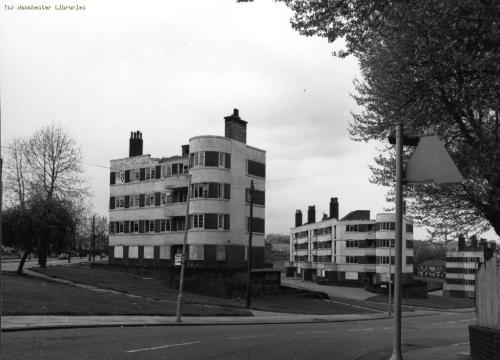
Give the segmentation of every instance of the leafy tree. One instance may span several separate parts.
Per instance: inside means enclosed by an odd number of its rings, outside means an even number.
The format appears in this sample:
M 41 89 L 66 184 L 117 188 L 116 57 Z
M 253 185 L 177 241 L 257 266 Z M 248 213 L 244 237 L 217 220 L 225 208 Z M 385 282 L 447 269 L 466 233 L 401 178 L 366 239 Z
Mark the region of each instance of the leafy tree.
M 27 202 L 26 206 L 18 206 L 7 209 L 2 216 L 3 226 L 3 236 L 5 243 L 15 245 L 24 251 L 18 269 L 18 273 L 22 273 L 22 270 L 27 257 L 31 252 L 38 251 L 40 266 L 45 268 L 46 264 L 46 257 L 49 252 L 58 252 L 66 250 L 69 242 L 75 234 L 75 221 L 72 215 L 70 202 L 59 200 L 54 198 L 48 199 L 41 197 L 34 197 Z
M 291 21 L 294 28 L 304 35 L 326 37 L 330 43 L 342 37 L 347 46 L 336 54 L 342 56 L 354 55 L 358 58 L 364 80 L 356 82 L 357 93 L 354 97 L 363 110 L 354 115 L 350 128 L 351 138 L 360 141 L 379 140 L 384 142 L 397 123 L 403 123 L 406 133 L 423 134 L 425 130 L 432 127 L 436 130 L 465 179 L 463 183 L 452 185 L 407 185 L 408 211 L 424 224 L 446 232 L 483 231 L 491 226 L 500 236 L 500 2 L 492 0 L 468 0 L 446 1 L 420 0 L 405 1 L 385 0 L 283 0 L 295 13 Z M 374 183 L 392 187 L 394 178 L 394 155 L 387 146 L 376 157 L 376 166 L 372 167 Z M 394 193 L 389 190 L 388 201 Z

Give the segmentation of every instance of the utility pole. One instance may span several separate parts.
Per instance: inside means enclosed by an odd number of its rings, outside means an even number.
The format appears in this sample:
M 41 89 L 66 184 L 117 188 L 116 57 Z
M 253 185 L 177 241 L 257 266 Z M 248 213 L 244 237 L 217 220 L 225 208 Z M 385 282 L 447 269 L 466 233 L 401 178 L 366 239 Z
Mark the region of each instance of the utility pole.
M 189 225 L 189 209 L 191 193 L 191 174 L 188 175 L 187 199 L 185 219 L 183 245 L 182 250 L 181 267 L 179 287 L 179 291 L 177 305 L 177 316 L 176 321 L 181 323 L 181 312 L 182 296 L 184 277 L 185 266 L 186 256 L 186 248 Z
M 253 199 L 254 185 L 253 180 L 251 180 L 249 196 L 250 204 L 249 227 L 249 238 L 247 256 L 247 282 L 246 303 L 246 307 L 249 308 L 251 304 L 251 281 L 252 259 L 252 244 L 253 222 Z
M 392 242 L 390 238 L 389 240 L 389 265 L 388 274 L 389 278 L 388 283 L 388 314 L 390 318 L 391 316 L 392 311 L 391 308 L 391 302 L 392 293 L 391 284 L 392 284 L 391 273 L 392 257 L 391 259 Z

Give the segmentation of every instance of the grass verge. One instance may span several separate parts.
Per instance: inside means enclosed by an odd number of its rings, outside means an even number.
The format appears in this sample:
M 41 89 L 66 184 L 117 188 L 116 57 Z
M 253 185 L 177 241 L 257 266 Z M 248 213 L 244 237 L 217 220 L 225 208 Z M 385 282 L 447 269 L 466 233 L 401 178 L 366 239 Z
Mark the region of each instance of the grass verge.
M 176 314 L 176 303 L 136 297 L 132 298 L 126 295 L 94 291 L 32 277 L 2 272 L 2 296 L 3 300 L 2 315 L 131 315 L 157 315 L 172 316 Z M 183 316 L 249 316 L 252 314 L 246 310 L 212 306 L 208 307 L 194 304 L 184 304 L 183 309 Z
M 160 279 L 136 275 L 104 269 L 93 269 L 83 265 L 53 266 L 36 270 L 46 275 L 65 279 L 76 282 L 127 293 L 157 299 L 176 301 L 178 292 L 174 289 L 166 288 Z M 364 309 L 343 304 L 325 301 L 319 298 L 313 293 L 305 291 L 295 291 L 289 289 L 280 294 L 262 297 L 253 297 L 251 303 L 253 309 L 264 311 L 304 314 L 337 314 L 372 313 L 371 309 Z M 207 306 L 211 305 L 232 308 L 245 308 L 246 304 L 245 299 L 226 299 L 184 292 L 183 300 L 186 304 Z M 377 307 L 381 305 L 375 303 Z

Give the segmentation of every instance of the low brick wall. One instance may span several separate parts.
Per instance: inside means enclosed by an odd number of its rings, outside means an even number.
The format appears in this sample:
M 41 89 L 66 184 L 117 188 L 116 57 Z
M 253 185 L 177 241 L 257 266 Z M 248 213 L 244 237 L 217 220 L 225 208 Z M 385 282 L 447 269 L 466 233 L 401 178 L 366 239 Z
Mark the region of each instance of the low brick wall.
M 469 333 L 471 356 L 473 360 L 500 360 L 500 330 L 498 330 L 482 327 L 475 325 L 469 325 Z

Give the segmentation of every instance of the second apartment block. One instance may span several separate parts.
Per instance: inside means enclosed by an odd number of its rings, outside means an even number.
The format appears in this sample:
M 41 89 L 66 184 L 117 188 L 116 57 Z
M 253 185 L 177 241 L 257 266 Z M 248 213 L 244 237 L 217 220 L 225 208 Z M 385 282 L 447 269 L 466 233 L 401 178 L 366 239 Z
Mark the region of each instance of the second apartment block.
M 309 206 L 306 223 L 302 224 L 302 212 L 298 209 L 295 216 L 295 226 L 290 231 L 290 261 L 288 265 L 288 275 L 298 276 L 305 280 L 320 281 L 358 285 L 388 283 L 390 274 L 394 279 L 394 269 L 395 257 L 394 253 L 395 235 L 395 214 L 385 213 L 377 214 L 374 220 L 370 218 L 370 210 L 359 210 L 353 211 L 339 219 L 338 198 L 331 198 L 329 215 L 324 214 L 321 221 L 316 222 L 316 215 L 315 206 Z M 413 276 L 413 221 L 405 215 L 403 221 L 403 256 L 402 261 L 403 283 L 411 283 Z

